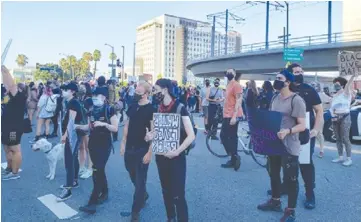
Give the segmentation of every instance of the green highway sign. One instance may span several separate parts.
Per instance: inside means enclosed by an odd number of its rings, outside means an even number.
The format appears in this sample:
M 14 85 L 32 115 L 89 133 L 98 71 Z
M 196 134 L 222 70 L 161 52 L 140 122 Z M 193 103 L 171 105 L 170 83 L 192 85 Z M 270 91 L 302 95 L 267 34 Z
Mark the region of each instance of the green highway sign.
M 299 61 L 303 61 L 304 57 L 303 55 L 304 51 L 304 49 L 298 48 L 285 48 L 284 50 L 283 57 L 284 61 L 295 61 L 295 62 Z

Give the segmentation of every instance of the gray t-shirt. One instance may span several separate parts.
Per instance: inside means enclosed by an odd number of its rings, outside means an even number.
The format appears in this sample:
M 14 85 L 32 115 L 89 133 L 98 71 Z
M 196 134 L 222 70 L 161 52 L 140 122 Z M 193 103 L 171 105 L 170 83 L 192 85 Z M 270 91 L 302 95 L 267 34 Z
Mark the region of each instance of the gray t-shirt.
M 293 127 L 297 125 L 297 121 L 296 118 L 306 118 L 306 106 L 304 100 L 300 96 L 296 95 L 293 100 L 293 104 L 291 107 L 291 102 L 294 94 L 286 98 L 282 98 L 282 97 L 279 93 L 274 99 L 271 105 L 270 110 L 280 112 L 283 114 L 281 125 L 281 129 L 288 129 Z M 289 134 L 284 138 L 283 142 L 286 148 L 288 153 L 295 156 L 299 156 L 300 152 L 301 145 L 299 139 L 299 133 L 292 133 L 294 134 Z
M 212 87 L 210 90 L 209 98 L 214 97 L 214 99 L 222 99 L 223 97 L 223 90 L 219 88 L 215 87 Z M 218 101 L 220 102 L 216 102 L 210 101 L 209 104 L 219 104 L 222 102 Z
M 209 101 L 206 99 L 207 91 L 208 91 L 210 87 L 206 88 L 208 87 L 204 87 L 203 89 L 202 87 L 201 94 L 202 95 L 200 95 L 202 99 L 202 106 L 207 106 L 209 105 Z

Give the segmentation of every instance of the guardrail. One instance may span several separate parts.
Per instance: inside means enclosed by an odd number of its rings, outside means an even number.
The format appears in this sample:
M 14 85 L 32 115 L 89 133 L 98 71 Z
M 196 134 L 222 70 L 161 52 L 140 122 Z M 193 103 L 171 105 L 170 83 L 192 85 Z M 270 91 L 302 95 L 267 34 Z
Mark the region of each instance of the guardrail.
M 357 30 L 353 31 L 332 33 L 330 40 L 328 34 L 298 37 L 296 38 L 289 38 L 288 47 L 304 47 L 318 45 L 331 44 L 343 42 L 361 41 L 361 30 Z M 275 41 L 270 41 L 268 44 L 268 50 L 266 47 L 266 43 L 264 42 L 242 45 L 237 48 L 236 47 L 228 48 L 227 51 L 228 51 L 227 55 L 232 55 L 236 54 L 252 52 L 261 51 L 267 51 L 273 49 L 279 49 L 284 48 L 284 39 L 280 39 Z M 207 53 L 198 54 L 189 59 L 188 61 L 194 60 L 201 59 L 211 58 L 211 51 L 205 52 Z M 214 50 L 214 57 L 225 56 L 224 44 L 222 50 Z

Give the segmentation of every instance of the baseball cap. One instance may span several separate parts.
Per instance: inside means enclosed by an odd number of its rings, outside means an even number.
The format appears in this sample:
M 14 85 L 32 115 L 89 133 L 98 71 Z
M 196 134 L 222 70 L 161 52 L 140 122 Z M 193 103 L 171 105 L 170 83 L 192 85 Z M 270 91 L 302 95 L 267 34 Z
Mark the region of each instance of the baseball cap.
M 106 87 L 98 87 L 93 91 L 93 95 L 99 95 L 99 94 L 104 96 L 107 97 L 108 93 L 108 91 Z
M 71 82 L 69 83 L 62 88 L 65 90 L 71 90 L 75 92 L 78 92 L 78 87 L 75 83 Z

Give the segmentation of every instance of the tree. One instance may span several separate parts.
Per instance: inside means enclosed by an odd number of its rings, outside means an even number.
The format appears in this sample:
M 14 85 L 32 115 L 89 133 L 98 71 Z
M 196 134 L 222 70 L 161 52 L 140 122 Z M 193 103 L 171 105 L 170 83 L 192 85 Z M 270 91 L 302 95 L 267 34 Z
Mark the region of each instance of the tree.
M 50 72 L 48 71 L 46 71 L 36 70 L 34 74 L 34 78 L 36 80 L 34 81 L 41 80 L 44 82 L 50 79 L 52 79 L 52 76 Z
M 109 58 L 111 60 L 116 60 L 117 59 L 117 55 L 114 53 L 110 53 Z
M 17 57 L 16 62 L 18 66 L 23 68 L 24 66 L 28 64 L 28 58 L 27 56 L 23 54 L 19 54 Z
M 90 70 L 90 65 L 88 61 L 83 58 L 79 60 L 78 59 L 78 64 L 77 64 L 79 67 L 79 71 L 80 71 L 78 75 L 82 77 L 84 77 Z
M 89 63 L 89 62 L 93 61 L 93 55 L 89 52 L 84 52 L 82 58 Z
M 162 78 L 162 74 L 161 73 L 157 75 L 157 79 L 161 79 Z
M 96 72 L 97 62 L 100 61 L 101 57 L 101 52 L 99 50 L 95 49 L 93 53 L 93 57 L 92 55 L 94 63 L 94 69 L 93 74 L 95 77 Z

